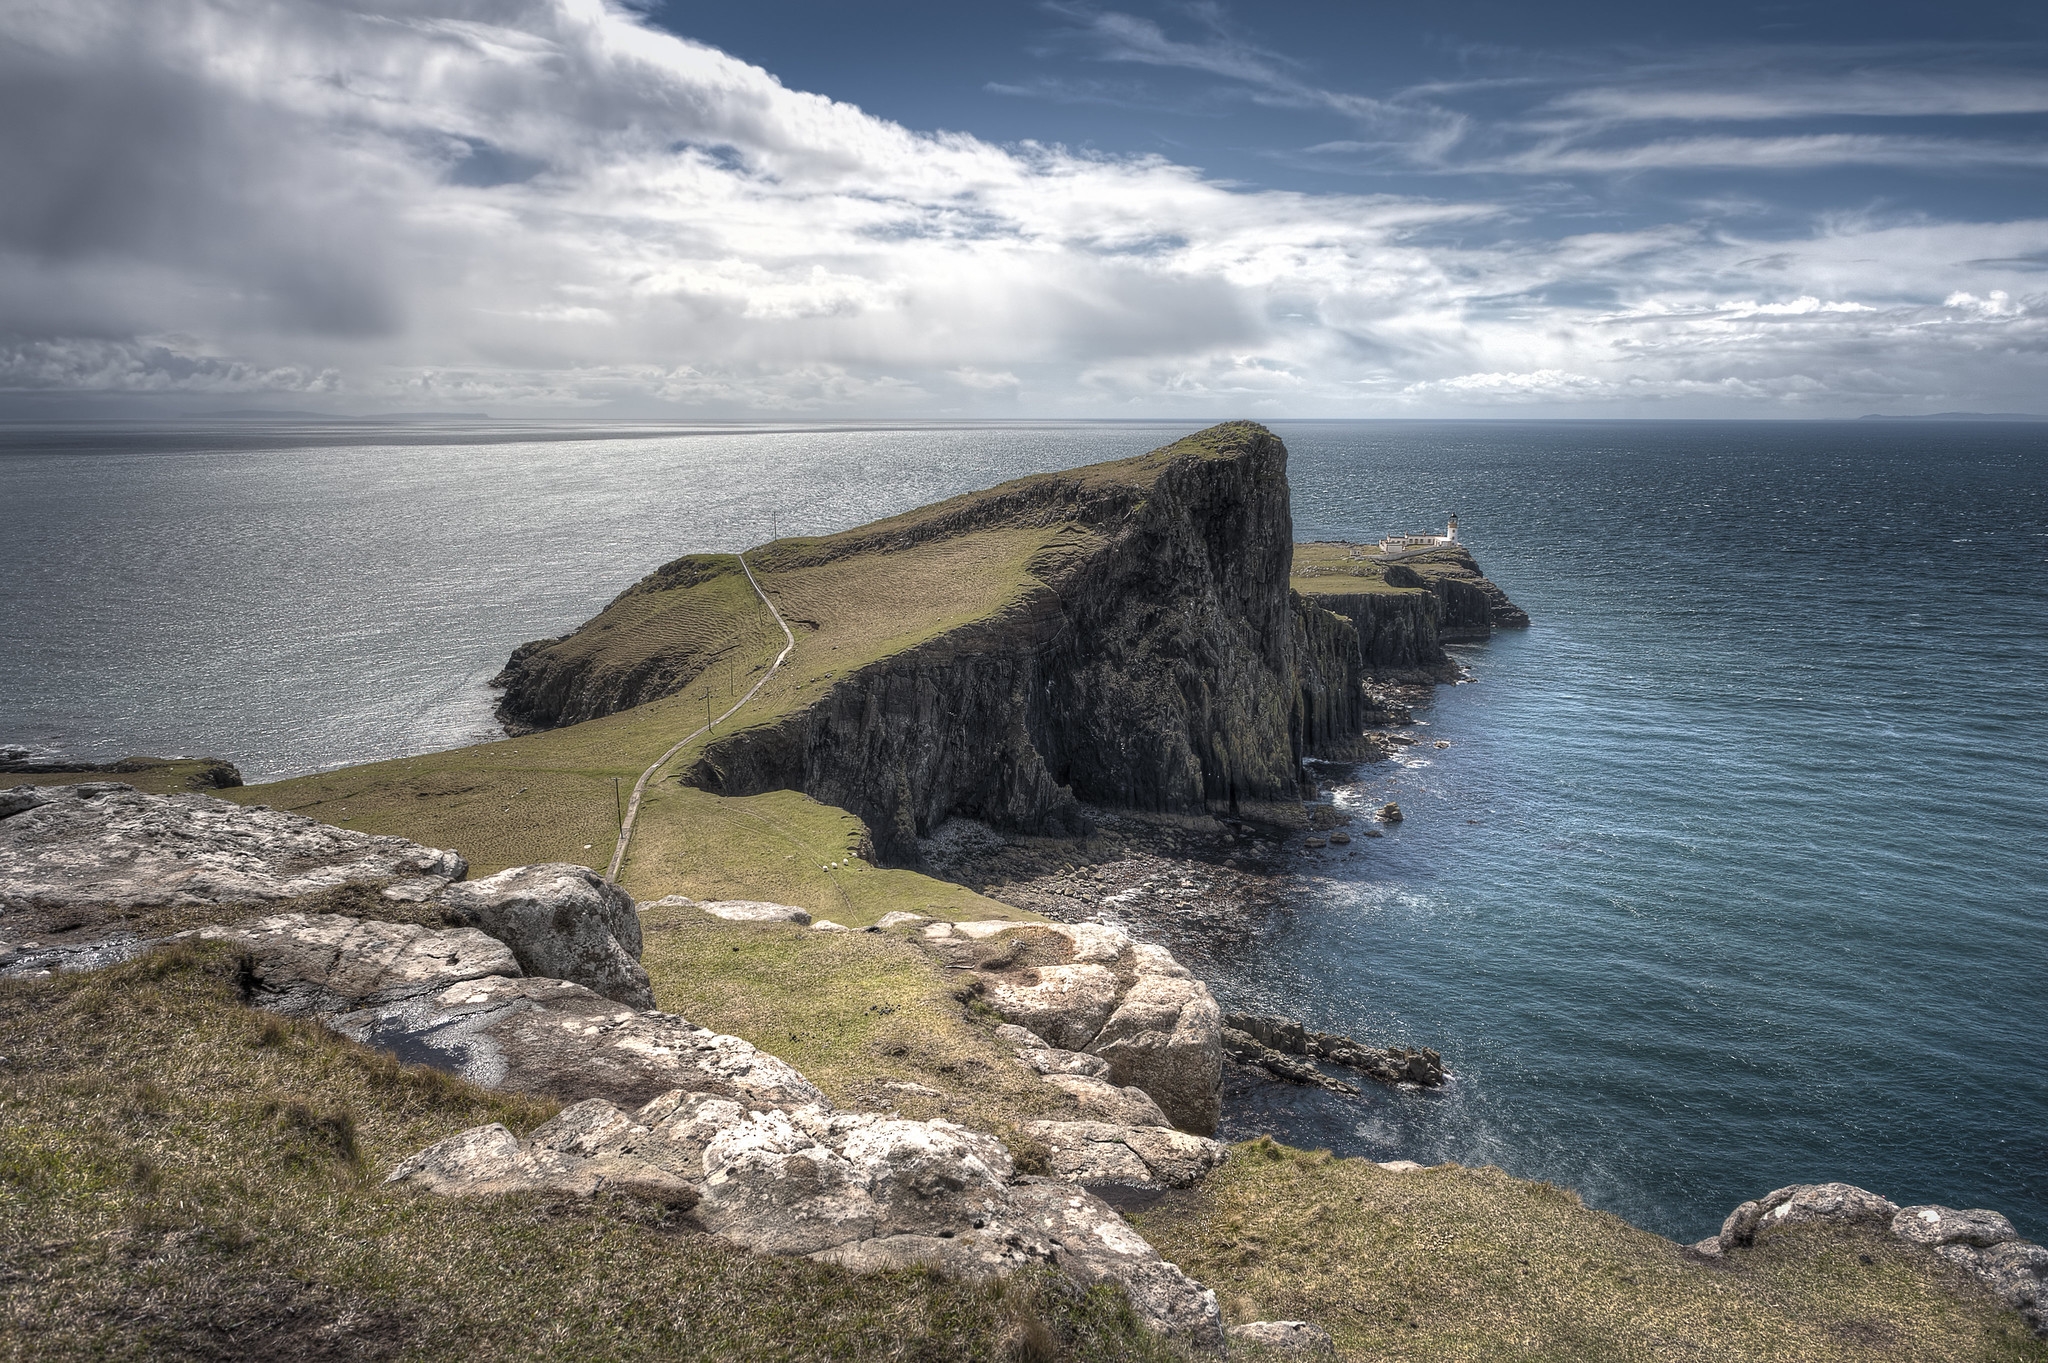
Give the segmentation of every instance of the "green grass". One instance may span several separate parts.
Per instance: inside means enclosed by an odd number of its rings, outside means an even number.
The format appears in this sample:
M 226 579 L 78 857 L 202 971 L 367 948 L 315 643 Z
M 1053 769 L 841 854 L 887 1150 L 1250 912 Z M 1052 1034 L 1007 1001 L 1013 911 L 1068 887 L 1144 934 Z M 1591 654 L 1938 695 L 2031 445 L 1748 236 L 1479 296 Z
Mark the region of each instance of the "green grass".
M 645 1203 L 549 1197 L 449 1199 L 380 1186 L 395 1160 L 453 1132 L 494 1119 L 527 1130 L 552 1110 L 536 1100 L 488 1093 L 436 1073 L 407 1067 L 316 1028 L 251 1011 L 237 1002 L 233 953 L 216 947 L 161 953 L 121 968 L 45 981 L 0 983 L 0 1320 L 0 1357 L 11 1359 L 1011 1359 L 1140 1360 L 1178 1357 L 1144 1331 L 1113 1290 L 1078 1291 L 1055 1273 L 1033 1273 L 1006 1285 L 943 1281 L 918 1271 L 860 1275 L 806 1261 L 750 1256 Z
M 995 1018 L 958 992 L 958 979 L 935 968 L 924 952 L 898 932 L 830 933 L 788 924 L 729 923 L 690 909 L 657 909 L 643 915 L 644 956 L 658 1006 L 718 1031 L 742 1037 L 795 1065 L 838 1105 L 871 1111 L 895 1108 L 917 1119 L 941 1117 L 999 1133 L 1016 1145 L 1016 1126 L 1037 1118 L 1073 1120 L 1083 1116 L 1071 1096 L 1037 1079 L 994 1034 Z M 918 1084 L 935 1092 L 922 1095 L 885 1087 L 890 1082 Z
M 1798 1228 L 1766 1239 L 1723 1266 L 1704 1263 L 1670 1242 L 1586 1207 L 1569 1190 L 1510 1178 L 1498 1169 L 1448 1166 L 1402 1174 L 1262 1140 L 1237 1145 L 1231 1161 L 1198 1188 L 1174 1195 L 1134 1220 L 1162 1254 L 1217 1291 L 1229 1322 L 1303 1317 L 1331 1332 L 1345 1358 L 1363 1360 L 1571 1360 L 1576 1363 L 1735 1359 L 1774 1363 L 1874 1363 L 1934 1360 L 2048 1361 L 2048 1345 L 2032 1339 L 2021 1319 L 1932 1257 L 1882 1232 Z

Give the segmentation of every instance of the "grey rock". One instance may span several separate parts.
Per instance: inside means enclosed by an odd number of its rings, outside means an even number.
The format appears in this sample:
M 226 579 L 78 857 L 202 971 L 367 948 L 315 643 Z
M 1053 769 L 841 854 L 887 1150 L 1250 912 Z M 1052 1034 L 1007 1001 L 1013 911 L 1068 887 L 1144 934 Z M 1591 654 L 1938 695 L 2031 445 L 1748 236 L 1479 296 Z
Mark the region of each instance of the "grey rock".
M 1346 1095 L 1355 1095 L 1360 1091 L 1352 1085 L 1324 1074 L 1307 1060 L 1295 1058 L 1261 1042 L 1257 1037 L 1237 1029 L 1227 1020 L 1221 1030 L 1221 1044 L 1225 1055 L 1238 1063 L 1260 1069 L 1288 1081 L 1310 1085 Z
M 1073 1121 L 1038 1121 L 1025 1124 L 1025 1133 L 1047 1145 L 1054 1177 L 1078 1184 L 1118 1201 L 1127 1193 L 1150 1194 L 1192 1185 L 1228 1158 L 1228 1147 L 1217 1141 L 1159 1125 L 1132 1125 L 1093 1120 Z
M 1041 1077 L 1048 1084 L 1071 1095 L 1088 1118 L 1125 1125 L 1168 1127 L 1170 1123 L 1155 1101 L 1141 1089 L 1131 1086 L 1119 1087 L 1102 1078 L 1081 1074 L 1048 1074 Z
M 673 1014 L 627 1008 L 567 981 L 494 976 L 454 985 L 440 991 L 326 1016 L 330 1027 L 410 1061 L 430 1064 L 484 1085 L 574 1100 L 598 1098 L 633 1107 L 672 1089 L 704 1093 L 750 1103 L 825 1103 L 824 1096 L 792 1066 L 736 1037 L 714 1033 Z
M 643 913 L 655 909 L 678 908 L 696 908 L 699 902 L 688 896 L 680 894 L 672 894 L 655 900 L 636 904 L 636 912 Z
M 923 923 L 930 921 L 927 916 L 903 911 L 891 911 L 877 920 L 875 926 L 884 929 Z
M 1899 1209 L 1887 1199 L 1856 1186 L 1838 1182 L 1818 1185 L 1793 1185 L 1777 1189 L 1762 1198 L 1742 1203 L 1726 1218 L 1719 1238 L 1724 1249 L 1750 1246 L 1761 1232 L 1795 1225 L 1828 1222 L 1845 1224 L 1872 1223 L 1889 1226 Z
M 1220 1116 L 1220 1084 L 1221 1066 L 1220 1011 L 1205 985 L 1196 980 L 1143 974 L 1133 984 L 1088 1050 L 1110 1062 L 1110 1081 L 1144 1088 L 1178 1127 L 1204 1134 L 1214 1131 Z
M 851 930 L 846 926 L 830 919 L 817 919 L 810 924 L 812 930 L 827 932 L 846 932 Z
M 639 1009 L 653 1009 L 654 1000 L 647 974 L 639 961 L 643 943 L 634 901 L 625 891 L 587 867 L 568 863 L 545 863 L 509 869 L 477 881 L 446 886 L 433 900 L 512 948 L 522 974 L 574 981 L 603 996 Z
M 1227 1337 L 1231 1342 L 1253 1345 L 1273 1350 L 1309 1354 L 1334 1355 L 1336 1351 L 1334 1340 L 1326 1331 L 1308 1322 L 1296 1320 L 1254 1322 L 1227 1328 Z
M 812 920 L 811 914 L 803 908 L 763 901 L 727 900 L 698 902 L 697 907 L 708 914 L 731 921 L 768 923 L 785 922 L 808 926 Z
M 1309 1030 L 1295 1020 L 1278 1016 L 1232 1014 L 1223 1019 L 1225 1045 L 1234 1058 L 1296 1081 L 1331 1087 L 1331 1082 L 1312 1066 L 1287 1061 L 1287 1056 L 1310 1057 L 1349 1067 L 1383 1083 L 1437 1087 L 1450 1077 L 1435 1050 L 1400 1047 L 1371 1047 L 1345 1036 Z M 1346 1084 L 1336 1091 L 1357 1092 Z
M 467 874 L 467 863 L 458 854 L 388 837 L 332 827 L 303 816 L 259 807 L 245 808 L 203 795 L 149 796 L 120 783 L 95 782 L 8 792 L 13 814 L 0 819 L 0 913 L 116 904 L 128 907 L 259 904 L 356 884 L 383 884 L 393 899 L 422 898 Z
M 916 1122 L 866 1113 L 839 1113 L 817 1104 L 759 1108 L 701 1093 L 663 1093 L 631 1113 L 603 1100 L 573 1104 L 522 1142 L 498 1124 L 460 1133 L 403 1160 L 385 1181 L 444 1195 L 488 1195 L 543 1190 L 586 1196 L 615 1191 L 684 1207 L 700 1226 L 757 1252 L 815 1257 L 862 1270 L 926 1265 L 978 1278 L 1038 1263 L 1057 1263 L 1083 1283 L 1110 1281 L 1124 1286 L 1141 1316 L 1155 1327 L 1210 1344 L 1222 1337 L 1214 1297 L 1168 1264 L 1105 1203 L 1075 1187 L 1031 1181 L 1015 1186 L 1008 1153 L 995 1138 L 943 1121 Z
M 521 973 L 510 947 L 474 928 L 444 929 L 339 916 L 287 913 L 229 927 L 209 926 L 181 936 L 236 942 L 250 951 L 252 1002 L 274 1011 L 297 1015 L 334 1013 L 413 998 L 465 981 Z
M 1719 1235 L 1707 1237 L 1688 1246 L 1692 1252 L 1706 1258 L 1718 1259 L 1723 1257 L 1722 1239 Z
M 154 943 L 136 933 L 116 931 L 102 934 L 89 934 L 78 940 L 34 940 L 15 943 L 0 942 L 0 978 L 35 978 L 62 972 L 98 969 L 132 959 Z
M 1214 1347 L 1224 1342 L 1221 1318 L 1214 1292 L 1200 1286 L 1167 1261 L 1107 1204 L 1068 1184 L 1026 1178 L 1010 1188 L 1011 1204 L 1030 1228 L 1056 1244 L 1058 1264 L 1081 1283 L 1110 1282 L 1123 1286 L 1136 1312 L 1156 1330 L 1184 1339 L 1198 1347 Z
M 1208 989 L 1162 948 L 1137 942 L 1122 929 L 1100 924 L 1025 924 L 994 922 L 927 925 L 920 939 L 937 957 L 955 967 L 972 970 L 989 1006 L 1053 1050 L 1094 1055 L 1107 1063 L 1106 1077 L 1113 1086 L 1143 1089 L 1175 1125 L 1202 1135 L 1214 1131 L 1220 1112 L 1222 1049 L 1220 1011 Z M 1041 958 L 1049 940 L 1066 959 L 1021 965 L 1032 957 L 1004 948 L 998 938 L 1029 933 Z M 1026 1054 L 1020 1045 L 1019 1057 L 1042 1073 L 1073 1072 Z
M 1998 1297 L 2020 1312 L 2038 1337 L 2048 1338 L 2048 1248 L 2032 1242 L 2017 1240 L 1982 1249 L 1964 1244 L 1945 1245 L 1936 1252 L 1969 1272 Z
M 1984 1208 L 1960 1211 L 1937 1205 L 1919 1205 L 1901 1208 L 1892 1219 L 1891 1228 L 1902 1239 L 1931 1247 L 1953 1244 L 1962 1244 L 1978 1248 L 1986 1248 L 2020 1239 L 2018 1232 L 2002 1214 Z

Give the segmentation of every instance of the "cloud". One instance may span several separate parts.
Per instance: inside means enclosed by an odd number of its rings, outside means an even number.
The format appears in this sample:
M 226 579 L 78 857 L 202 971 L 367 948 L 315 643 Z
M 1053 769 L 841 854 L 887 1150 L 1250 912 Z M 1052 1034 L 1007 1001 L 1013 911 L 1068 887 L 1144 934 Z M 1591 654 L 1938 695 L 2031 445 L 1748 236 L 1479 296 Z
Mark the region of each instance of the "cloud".
M 706 414 L 977 412 L 1330 415 L 1493 410 L 1824 411 L 1881 389 L 1948 405 L 2014 406 L 2042 385 L 2048 221 L 1841 220 L 1748 238 L 1683 222 L 1547 239 L 1493 199 L 1241 190 L 1157 157 L 1116 157 L 907 129 L 655 28 L 634 10 L 591 0 L 13 0 L 0 20 L 0 390 L 318 394 L 320 406 Z M 1088 29 L 1119 61 L 1191 63 L 1277 99 L 1292 67 L 1234 36 L 1218 17 L 1193 44 L 1122 20 Z M 1437 121 L 1331 99 L 1320 104 L 1392 145 L 1442 148 Z

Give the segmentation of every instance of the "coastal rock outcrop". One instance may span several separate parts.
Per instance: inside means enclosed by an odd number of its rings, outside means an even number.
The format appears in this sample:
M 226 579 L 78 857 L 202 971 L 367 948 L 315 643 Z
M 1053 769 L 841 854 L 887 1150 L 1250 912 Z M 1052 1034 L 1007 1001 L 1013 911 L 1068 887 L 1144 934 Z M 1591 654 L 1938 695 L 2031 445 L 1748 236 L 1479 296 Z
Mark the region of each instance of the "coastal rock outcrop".
M 1320 543 L 1300 546 L 1296 554 L 1294 586 L 1308 602 L 1340 617 L 1355 629 L 1359 666 L 1371 681 L 1422 684 L 1456 680 L 1460 671 L 1442 645 L 1485 638 L 1498 629 L 1527 628 L 1530 618 L 1486 577 L 1465 545 L 1453 544 L 1388 560 L 1374 546 Z
M 652 1008 L 637 914 L 630 896 L 586 867 L 564 863 L 518 867 L 466 884 L 467 863 L 459 854 L 398 838 L 339 828 L 296 814 L 193 795 L 151 796 L 115 782 L 21 788 L 0 792 L 0 973 L 93 968 L 134 955 L 180 923 L 228 922 L 261 909 L 348 891 L 398 918 L 436 917 L 444 926 L 473 928 L 509 949 L 511 972 L 569 980 L 634 1008 Z M 359 963 L 375 955 L 368 940 L 329 945 Z M 396 923 L 375 928 L 395 942 Z
M 523 973 L 575 981 L 608 998 L 635 1008 L 650 1009 L 655 1005 L 647 974 L 639 961 L 643 943 L 635 905 L 630 895 L 589 868 L 569 863 L 546 863 L 508 869 L 478 881 L 446 885 L 433 896 L 455 919 L 473 924 L 511 948 Z
M 917 939 L 944 963 L 967 974 L 985 1002 L 999 1014 L 1060 1053 L 1083 1053 L 1104 1063 L 1100 1077 L 1116 1087 L 1133 1086 L 1147 1093 L 1173 1125 L 1202 1136 L 1213 1132 L 1219 1119 L 1222 1051 L 1220 1010 L 1209 990 L 1162 948 L 1139 943 L 1121 929 L 1098 924 L 933 923 L 922 928 Z
M 1291 596 L 1287 579 L 1293 550 L 1284 444 L 1264 427 L 1237 421 L 1206 430 L 1141 458 L 1023 479 L 830 537 L 765 545 L 749 559 L 771 596 L 778 576 L 947 544 L 975 534 L 1033 531 L 1041 541 L 1002 608 L 835 677 L 797 711 L 713 740 L 683 779 L 728 796 L 794 788 L 861 816 L 885 859 L 914 860 L 918 841 L 955 814 L 1013 830 L 1066 833 L 1082 828 L 1081 804 L 1185 814 L 1300 797 L 1300 758 L 1356 739 L 1362 714 L 1354 627 Z M 662 567 L 569 637 L 523 645 L 501 675 L 507 724 L 529 727 L 571 723 L 641 703 L 683 685 L 706 661 L 652 623 L 733 566 L 701 554 Z
M 400 839 L 349 830 L 262 806 L 239 806 L 202 795 L 151 796 L 114 781 L 65 786 L 22 786 L 0 793 L 0 915 L 36 913 L 53 931 L 105 921 L 105 906 L 132 908 L 250 905 L 305 896 L 351 884 L 375 885 L 392 901 L 421 901 L 468 874 L 461 855 Z
M 201 928 L 191 936 L 236 943 L 248 952 L 249 1001 L 277 1012 L 318 1018 L 345 1036 L 488 1086 L 573 1100 L 596 1097 L 637 1106 L 657 1094 L 679 1088 L 753 1102 L 817 1102 L 823 1097 L 795 1068 L 735 1037 L 716 1034 L 671 1014 L 623 1005 L 569 980 L 525 977 L 510 948 L 475 928 L 442 929 L 329 915 L 282 914 L 241 924 Z
M 1907 1243 L 1927 1249 L 1965 1273 L 1998 1298 L 2021 1313 L 2038 1337 L 2048 1338 L 2048 1247 L 2023 1239 L 2004 1215 L 1987 1209 L 1958 1210 L 1934 1204 L 1899 1207 L 1876 1193 L 1843 1182 L 1817 1185 L 1791 1185 L 1738 1205 L 1725 1220 L 1720 1234 L 1692 1245 L 1694 1251 L 1713 1259 L 1752 1246 L 1763 1236 L 1791 1226 L 1818 1224 L 1882 1226 Z
M 1450 1077 L 1438 1052 L 1428 1049 L 1370 1047 L 1345 1036 L 1311 1030 L 1286 1017 L 1232 1014 L 1223 1019 L 1224 1043 L 1234 1060 L 1265 1069 L 1284 1078 L 1351 1093 L 1358 1092 L 1292 1057 L 1307 1057 L 1345 1066 L 1384 1084 L 1439 1087 Z

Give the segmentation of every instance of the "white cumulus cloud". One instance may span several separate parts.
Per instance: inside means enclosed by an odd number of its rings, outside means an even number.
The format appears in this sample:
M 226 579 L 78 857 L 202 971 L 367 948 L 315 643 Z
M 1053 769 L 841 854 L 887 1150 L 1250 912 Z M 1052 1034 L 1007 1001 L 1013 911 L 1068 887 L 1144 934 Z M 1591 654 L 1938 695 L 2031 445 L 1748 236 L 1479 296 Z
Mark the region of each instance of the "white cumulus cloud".
M 0 384 L 4 392 L 284 393 L 331 407 L 471 406 L 524 411 L 1370 415 L 1544 404 L 1583 411 L 1822 411 L 1876 400 L 2013 407 L 2043 388 L 2042 277 L 2048 222 L 1827 221 L 1765 241 L 1690 222 L 1550 240 L 1520 235 L 1515 214 L 1496 202 L 1241 190 L 1157 157 L 1120 158 L 903 128 L 654 27 L 632 10 L 600 0 L 15 0 L 0 10 Z M 1135 28 L 1118 39 L 1161 60 L 1194 60 Z M 1193 55 L 1218 62 L 1269 62 L 1219 42 Z

